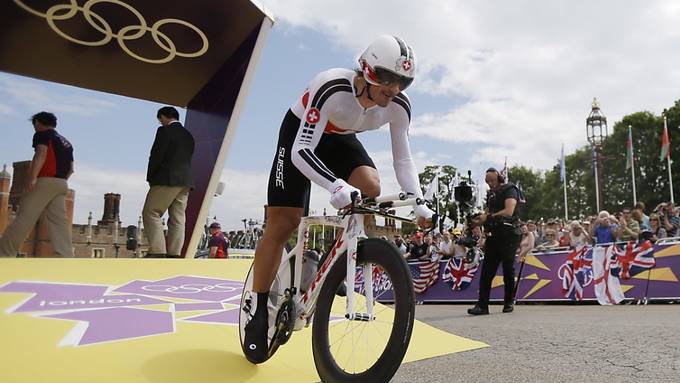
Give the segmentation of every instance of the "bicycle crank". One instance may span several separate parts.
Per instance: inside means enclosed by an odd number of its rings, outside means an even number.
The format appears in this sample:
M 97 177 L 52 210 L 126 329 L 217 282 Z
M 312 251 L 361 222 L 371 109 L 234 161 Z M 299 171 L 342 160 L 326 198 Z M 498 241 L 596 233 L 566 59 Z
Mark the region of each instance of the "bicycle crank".
M 278 345 L 283 345 L 289 340 L 292 334 L 295 322 L 295 306 L 293 301 L 289 292 L 287 290 L 286 297 L 278 311 L 276 319 L 276 328 L 272 338 L 272 344 L 270 347 L 271 349 L 275 342 Z

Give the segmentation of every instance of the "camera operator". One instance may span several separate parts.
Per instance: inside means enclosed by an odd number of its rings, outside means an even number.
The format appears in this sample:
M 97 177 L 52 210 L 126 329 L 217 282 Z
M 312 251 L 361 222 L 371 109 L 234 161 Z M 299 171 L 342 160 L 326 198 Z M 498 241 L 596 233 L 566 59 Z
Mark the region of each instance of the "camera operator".
M 517 186 L 511 183 L 506 183 L 501 174 L 495 168 L 489 168 L 486 172 L 485 180 L 490 189 L 486 200 L 487 211 L 479 216 L 474 222 L 478 225 L 483 223 L 488 234 L 485 245 L 485 255 L 482 266 L 479 295 L 478 301 L 474 308 L 468 309 L 468 314 L 475 315 L 484 315 L 489 314 L 488 305 L 492 281 L 499 264 L 502 263 L 505 292 L 503 312 L 508 313 L 513 311 L 514 287 L 514 260 L 521 238 L 521 229 L 519 224 L 517 204 L 520 199 L 520 192 Z

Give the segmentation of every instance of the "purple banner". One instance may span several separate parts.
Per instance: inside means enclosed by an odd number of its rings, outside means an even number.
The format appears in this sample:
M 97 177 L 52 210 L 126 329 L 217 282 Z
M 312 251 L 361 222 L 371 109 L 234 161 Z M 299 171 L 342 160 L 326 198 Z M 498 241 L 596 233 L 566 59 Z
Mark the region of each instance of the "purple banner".
M 409 268 L 417 286 L 416 291 L 421 291 L 425 287 L 423 293 L 416 293 L 416 300 L 425 302 L 474 301 L 478 299 L 479 280 L 481 273 L 481 266 L 473 272 L 469 282 L 466 281 L 474 267 L 460 267 L 460 263 L 450 264 L 447 260 L 440 261 L 436 275 L 426 275 L 431 268 L 426 267 L 427 262 L 408 263 Z M 627 279 L 620 279 L 620 284 L 626 299 L 676 299 L 680 297 L 680 244 L 654 245 L 654 257 L 656 264 L 650 271 L 646 270 Z M 527 256 L 517 294 L 518 301 L 568 301 L 567 292 L 563 290 L 564 266 L 567 262 L 570 251 L 534 253 Z M 500 266 L 492 283 L 491 300 L 502 301 L 504 292 L 504 285 Z M 586 278 L 582 286 L 582 300 L 596 300 L 594 285 L 598 281 L 593 278 Z M 380 301 L 391 301 L 391 294 L 382 294 Z M 424 280 L 429 278 L 434 282 L 424 284 Z M 519 265 L 515 263 L 515 275 L 519 270 Z

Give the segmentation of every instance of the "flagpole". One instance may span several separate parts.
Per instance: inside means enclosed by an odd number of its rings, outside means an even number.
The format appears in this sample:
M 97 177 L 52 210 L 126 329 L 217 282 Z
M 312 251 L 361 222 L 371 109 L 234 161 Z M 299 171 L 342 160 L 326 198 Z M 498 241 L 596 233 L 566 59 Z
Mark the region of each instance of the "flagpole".
M 564 188 L 564 198 L 565 216 L 565 221 L 568 221 L 568 211 L 567 198 L 566 179 L 566 174 L 565 176 L 565 181 L 563 182 Z
M 670 189 L 670 197 L 671 203 L 675 204 L 674 203 L 674 201 L 673 184 L 671 174 L 671 163 L 670 156 L 668 156 L 667 159 L 667 165 L 669 181 Z
M 566 181 L 567 183 L 566 174 L 566 166 L 564 156 L 564 144 L 562 144 L 562 150 L 561 155 L 562 153 L 561 162 L 561 167 L 562 167 L 561 171 L 563 174 L 563 181 L 564 201 L 565 217 L 565 221 L 568 221 L 568 207 L 567 194 Z
M 630 124 L 629 127 L 629 138 L 631 145 L 631 172 L 633 191 L 633 205 L 634 207 L 637 203 L 636 194 L 635 171 L 634 158 L 634 154 L 632 144 L 632 128 Z
M 674 196 L 673 187 L 671 167 L 670 152 L 670 145 L 668 145 L 668 152 L 666 153 L 667 165 L 668 174 L 670 189 L 670 200 L 674 205 Z M 667 134 L 667 119 L 665 115 L 664 118 L 664 134 Z

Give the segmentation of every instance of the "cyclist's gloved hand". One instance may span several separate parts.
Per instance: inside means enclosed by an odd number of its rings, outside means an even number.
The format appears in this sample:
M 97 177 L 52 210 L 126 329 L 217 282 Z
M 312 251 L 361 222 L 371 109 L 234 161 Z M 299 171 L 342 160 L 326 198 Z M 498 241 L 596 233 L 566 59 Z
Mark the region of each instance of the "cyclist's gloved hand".
M 414 208 L 414 213 L 416 218 L 419 218 L 430 219 L 434 213 L 434 212 L 425 205 L 416 205 Z
M 341 209 L 352 203 L 351 196 L 352 192 L 357 192 L 360 197 L 361 193 L 360 190 L 350 185 L 343 180 L 338 178 L 331 186 L 329 190 L 331 194 L 330 202 L 333 207 L 337 209 Z

